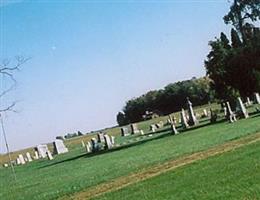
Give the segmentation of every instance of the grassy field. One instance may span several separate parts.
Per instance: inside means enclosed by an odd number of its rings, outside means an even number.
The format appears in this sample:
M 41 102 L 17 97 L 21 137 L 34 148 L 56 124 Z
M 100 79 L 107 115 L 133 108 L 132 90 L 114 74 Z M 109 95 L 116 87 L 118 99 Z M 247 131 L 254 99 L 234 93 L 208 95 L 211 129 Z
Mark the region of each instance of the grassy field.
M 81 191 L 83 189 L 100 184 L 100 183 L 107 182 L 115 178 L 123 176 L 163 162 L 215 146 L 231 140 L 255 133 L 260 131 L 260 119 L 259 115 L 251 115 L 249 119 L 244 119 L 232 124 L 226 122 L 222 122 L 210 125 L 205 121 L 198 126 L 175 136 L 172 135 L 170 130 L 163 130 L 161 133 L 155 134 L 151 137 L 144 138 L 113 150 L 110 152 L 106 151 L 95 155 L 85 154 L 84 150 L 79 145 L 66 154 L 57 156 L 54 160 L 50 161 L 46 160 L 41 160 L 35 161 L 24 166 L 20 166 L 16 167 L 17 179 L 16 183 L 13 182 L 10 168 L 0 169 L 0 199 L 56 199 L 59 197 Z
M 71 151 L 77 150 L 81 148 L 81 141 L 85 142 L 90 141 L 91 138 L 96 136 L 97 132 L 93 132 L 93 133 L 86 135 L 65 140 L 65 144 L 67 148 Z M 168 118 L 168 116 L 161 116 L 161 117 L 149 120 L 144 121 L 137 123 L 139 128 L 140 129 L 141 129 L 146 133 L 148 133 L 150 124 L 155 123 L 159 123 L 157 122 L 162 121 L 166 122 Z M 115 127 L 111 128 L 107 128 L 103 131 L 107 133 L 107 134 L 117 136 L 121 135 L 121 131 L 120 128 L 122 127 Z M 32 148 L 28 148 L 22 150 L 16 151 L 11 153 L 12 158 L 16 158 L 19 154 L 21 154 L 25 155 L 26 152 L 30 152 L 33 156 L 34 149 Z M 0 164 L 3 164 L 9 161 L 8 155 L 0 155 Z M 203 106 L 195 107 L 194 110 L 198 113 L 202 113 L 203 108 L 209 109 L 209 106 L 209 105 L 205 105 Z M 118 137 L 117 138 L 117 142 L 121 143 L 122 142 L 128 141 L 131 137 L 132 136 L 124 138 Z M 210 105 L 211 109 L 220 109 L 219 105 L 214 103 Z M 177 121 L 178 120 L 180 116 L 180 112 L 172 113 L 172 115 L 176 117 Z M 53 150 L 53 146 L 51 143 L 48 146 L 51 152 Z M 126 127 L 130 128 L 130 124 Z
M 175 199 L 181 200 L 192 199 L 208 200 L 209 199 L 232 199 L 236 200 L 243 199 L 260 199 L 260 158 L 259 154 L 260 150 L 260 142 L 259 142 L 235 150 L 206 160 L 199 161 L 195 163 L 147 180 L 138 183 L 114 192 L 109 193 L 94 199 L 103 200 L 111 200 L 118 199 L 122 200 L 133 199 L 137 200 L 146 199 L 166 200 Z

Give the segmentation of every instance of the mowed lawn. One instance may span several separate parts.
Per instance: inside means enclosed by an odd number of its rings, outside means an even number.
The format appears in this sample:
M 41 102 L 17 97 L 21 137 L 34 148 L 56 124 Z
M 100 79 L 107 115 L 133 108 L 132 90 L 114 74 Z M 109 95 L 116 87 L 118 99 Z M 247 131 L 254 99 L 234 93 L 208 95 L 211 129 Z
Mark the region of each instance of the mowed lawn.
M 132 185 L 114 192 L 108 193 L 94 199 L 97 200 L 112 200 L 116 199 L 125 200 L 131 199 L 168 200 L 180 200 L 195 199 L 202 200 L 215 199 L 254 200 L 260 199 L 260 142 L 251 144 L 227 153 L 194 163 L 186 166 L 166 173 L 161 175 Z
M 99 184 L 104 182 L 108 182 L 112 179 L 132 173 L 159 163 L 162 163 L 168 160 L 177 158 L 197 151 L 204 150 L 209 148 L 240 137 L 255 133 L 260 131 L 260 115 L 244 120 L 240 120 L 233 124 L 226 122 L 205 126 L 195 128 L 175 136 L 171 135 L 169 131 L 157 138 L 153 138 L 149 141 L 138 143 L 136 145 L 93 156 L 85 154 L 82 149 L 78 149 L 67 154 L 57 156 L 53 161 L 43 160 L 35 161 L 24 166 L 15 167 L 17 175 L 17 183 L 13 182 L 10 168 L 4 169 L 0 169 L 0 199 L 8 200 L 9 199 L 42 199 L 56 199 L 61 196 L 68 195 Z M 190 179 L 190 188 L 196 180 Z M 254 176 L 254 171 L 251 175 Z M 220 166 L 222 168 L 227 166 Z

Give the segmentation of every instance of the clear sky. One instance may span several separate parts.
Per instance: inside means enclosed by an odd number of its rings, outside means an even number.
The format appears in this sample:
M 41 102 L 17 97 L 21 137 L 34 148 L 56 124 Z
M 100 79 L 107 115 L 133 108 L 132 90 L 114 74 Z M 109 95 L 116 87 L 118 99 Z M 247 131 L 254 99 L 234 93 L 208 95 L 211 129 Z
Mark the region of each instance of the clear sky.
M 117 112 L 121 110 L 127 100 L 141 95 L 149 90 L 162 88 L 169 83 L 197 76 L 204 76 L 205 72 L 203 63 L 209 50 L 208 41 L 219 35 L 220 31 L 227 31 L 228 27 L 224 23 L 222 18 L 228 11 L 230 5 L 227 0 L 204 0 L 140 1 L 122 1 L 44 0 L 23 1 L 19 0 L 0 0 L 1 24 L 0 22 L 1 46 L 0 59 L 11 58 L 17 55 L 32 57 L 16 75 L 19 86 L 2 101 L 13 99 L 19 101 L 15 109 L 19 112 L 7 114 L 5 120 L 6 130 L 11 149 L 14 150 L 42 143 L 53 141 L 57 135 L 63 135 L 69 132 L 81 131 L 86 132 L 115 125 Z M 0 153 L 5 151 L 2 133 L 0 140 Z

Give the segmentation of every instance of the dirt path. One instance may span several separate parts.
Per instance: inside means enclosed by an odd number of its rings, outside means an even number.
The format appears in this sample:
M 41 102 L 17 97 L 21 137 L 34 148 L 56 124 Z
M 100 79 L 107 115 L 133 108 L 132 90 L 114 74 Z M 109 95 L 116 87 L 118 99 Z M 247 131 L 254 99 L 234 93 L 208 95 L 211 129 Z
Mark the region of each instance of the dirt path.
M 76 200 L 88 199 L 99 196 L 105 193 L 118 190 L 132 184 L 157 176 L 161 174 L 188 164 L 211 157 L 217 155 L 236 149 L 240 147 L 254 143 L 260 140 L 260 133 L 252 135 L 228 142 L 218 146 L 211 148 L 207 150 L 187 155 L 177 159 L 168 161 L 164 163 L 148 168 L 136 173 L 114 179 L 104 183 L 88 188 L 87 189 L 69 196 L 65 196 L 60 199 L 64 200 L 71 199 Z

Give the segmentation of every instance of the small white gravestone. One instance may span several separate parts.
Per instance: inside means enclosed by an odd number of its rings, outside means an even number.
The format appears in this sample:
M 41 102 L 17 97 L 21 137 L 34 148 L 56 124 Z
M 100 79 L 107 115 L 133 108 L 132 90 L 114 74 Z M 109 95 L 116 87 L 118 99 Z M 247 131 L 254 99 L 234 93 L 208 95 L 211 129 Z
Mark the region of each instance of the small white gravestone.
M 237 100 L 237 110 L 241 116 L 245 117 L 243 118 L 248 118 L 249 116 L 244 104 L 243 103 L 240 97 L 238 97 Z
M 186 116 L 185 111 L 183 108 L 181 111 L 181 123 L 183 128 L 185 129 L 189 127 Z
M 131 124 L 131 134 L 135 134 L 139 133 L 139 130 L 137 124 L 133 123 L 135 124 Z
M 143 135 L 144 135 L 144 131 L 142 130 L 140 130 L 140 134 Z
M 255 98 L 255 102 L 258 104 L 260 104 L 260 97 L 259 93 L 254 93 Z
M 68 151 L 68 150 L 65 146 L 62 140 L 58 139 L 57 139 L 53 142 L 54 148 L 54 153 L 57 154 L 67 153 Z
M 208 113 L 206 109 L 203 109 L 203 114 L 206 118 L 208 115 Z
M 35 151 L 34 154 L 34 159 L 37 160 L 39 159 L 39 156 L 38 151 Z
M 157 128 L 155 124 L 151 124 L 150 127 L 150 129 L 154 134 Z
M 172 122 L 171 127 L 173 134 L 178 134 L 178 132 L 174 124 Z
M 48 146 L 44 144 L 40 144 L 42 145 L 39 145 L 35 148 L 38 153 L 40 159 L 41 158 L 45 158 L 47 155 L 47 151 L 49 151 Z
M 86 146 L 83 140 L 81 142 L 83 148 L 87 147 Z
M 28 162 L 32 162 L 32 160 L 31 156 L 29 152 L 27 152 L 26 155 Z
M 104 143 L 105 142 L 104 137 L 104 133 L 101 132 L 97 134 L 98 139 L 98 143 Z
M 7 166 L 8 168 L 8 164 L 6 163 L 2 166 L 6 168 Z
M 129 130 L 127 127 L 122 127 L 121 130 L 121 136 L 126 136 L 130 135 Z
M 46 153 L 49 160 L 53 160 L 53 157 L 50 151 L 46 151 L 48 152 Z
M 19 156 L 16 160 L 16 164 L 19 165 L 21 164 L 21 162 L 19 158 Z
M 105 142 L 105 146 L 107 149 L 111 149 L 113 146 L 113 145 L 110 139 L 109 135 L 104 135 Z
M 24 158 L 22 154 L 19 154 L 18 157 L 20 161 L 20 164 L 24 165 L 26 163 Z
M 115 136 L 111 136 L 111 142 L 113 146 L 115 143 Z
M 92 152 L 91 151 L 91 146 L 89 142 L 85 145 L 86 151 L 88 153 Z
M 33 160 L 38 160 L 39 159 L 39 155 L 37 151 L 35 151 L 34 154 L 33 158 L 35 159 Z

